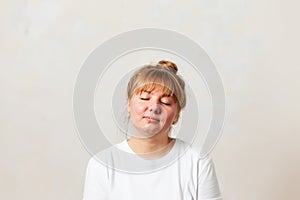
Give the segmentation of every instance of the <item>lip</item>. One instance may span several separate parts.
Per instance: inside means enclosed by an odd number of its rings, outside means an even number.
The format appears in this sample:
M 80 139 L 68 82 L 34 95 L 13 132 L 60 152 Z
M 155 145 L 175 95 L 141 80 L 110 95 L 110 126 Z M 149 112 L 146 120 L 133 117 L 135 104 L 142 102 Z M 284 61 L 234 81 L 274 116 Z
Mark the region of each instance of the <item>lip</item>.
M 156 118 L 149 116 L 146 116 L 142 117 L 149 121 L 155 122 L 159 122 L 160 120 Z

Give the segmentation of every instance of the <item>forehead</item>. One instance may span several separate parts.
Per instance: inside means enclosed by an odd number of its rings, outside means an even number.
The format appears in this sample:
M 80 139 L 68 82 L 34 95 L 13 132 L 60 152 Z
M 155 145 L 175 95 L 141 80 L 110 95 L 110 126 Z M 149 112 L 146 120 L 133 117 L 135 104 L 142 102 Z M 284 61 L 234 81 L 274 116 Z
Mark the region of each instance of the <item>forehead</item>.
M 136 90 L 135 94 L 140 94 L 144 92 L 149 93 L 149 94 L 152 93 L 158 93 L 164 96 L 173 96 L 174 94 L 172 90 L 163 85 L 154 83 L 150 83 L 152 84 L 146 84 Z

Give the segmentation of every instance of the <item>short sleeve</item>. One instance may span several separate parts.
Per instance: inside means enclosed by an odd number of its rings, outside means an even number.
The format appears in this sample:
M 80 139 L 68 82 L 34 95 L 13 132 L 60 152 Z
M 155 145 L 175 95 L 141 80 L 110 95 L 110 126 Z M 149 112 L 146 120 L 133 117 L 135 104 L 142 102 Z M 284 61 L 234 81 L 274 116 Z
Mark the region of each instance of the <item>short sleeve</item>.
M 88 163 L 86 173 L 84 188 L 83 196 L 83 200 L 101 200 L 108 199 L 107 196 L 107 184 L 105 184 L 105 173 L 106 171 L 104 166 L 99 163 L 96 159 L 92 158 L 91 158 Z
M 198 178 L 197 199 L 200 200 L 222 200 L 217 178 L 212 159 L 209 157 L 205 157 L 207 158 L 200 159 L 198 165 Z

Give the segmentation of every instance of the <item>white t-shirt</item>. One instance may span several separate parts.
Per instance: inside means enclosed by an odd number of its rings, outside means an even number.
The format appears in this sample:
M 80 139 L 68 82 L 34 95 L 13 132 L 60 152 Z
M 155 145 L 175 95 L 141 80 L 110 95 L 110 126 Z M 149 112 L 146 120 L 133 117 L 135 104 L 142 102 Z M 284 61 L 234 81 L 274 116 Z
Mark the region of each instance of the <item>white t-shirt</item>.
M 190 147 L 184 142 L 182 140 L 176 139 L 175 144 L 167 155 L 163 157 L 168 157 L 172 153 L 184 152 L 180 157 L 166 167 L 147 173 L 139 173 L 135 174 L 123 172 L 104 165 L 103 163 L 99 162 L 95 156 L 90 159 L 87 168 L 83 199 L 86 200 L 167 200 L 222 200 L 212 160 L 208 157 L 204 158 L 200 158 L 198 151 Z M 133 153 L 126 140 L 121 143 L 114 145 L 120 150 Z M 113 153 L 109 150 L 104 153 L 112 160 L 116 160 Z M 146 160 L 150 163 L 154 161 Z

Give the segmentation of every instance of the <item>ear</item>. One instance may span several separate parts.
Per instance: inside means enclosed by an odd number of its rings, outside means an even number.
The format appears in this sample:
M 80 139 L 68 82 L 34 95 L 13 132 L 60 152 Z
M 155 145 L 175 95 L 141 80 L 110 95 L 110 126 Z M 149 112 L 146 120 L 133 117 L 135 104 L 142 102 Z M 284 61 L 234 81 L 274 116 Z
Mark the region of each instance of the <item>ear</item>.
M 179 112 L 178 112 L 175 117 L 172 123 L 173 124 L 177 123 L 178 120 L 180 115 Z
M 127 100 L 127 112 L 130 113 L 130 102 L 131 101 Z

